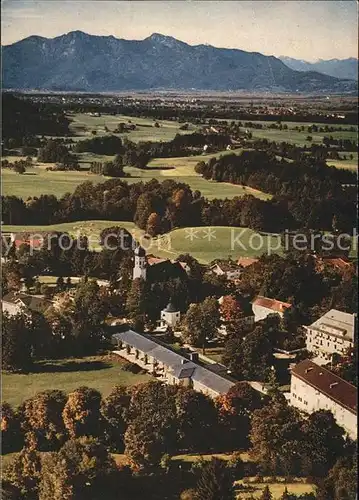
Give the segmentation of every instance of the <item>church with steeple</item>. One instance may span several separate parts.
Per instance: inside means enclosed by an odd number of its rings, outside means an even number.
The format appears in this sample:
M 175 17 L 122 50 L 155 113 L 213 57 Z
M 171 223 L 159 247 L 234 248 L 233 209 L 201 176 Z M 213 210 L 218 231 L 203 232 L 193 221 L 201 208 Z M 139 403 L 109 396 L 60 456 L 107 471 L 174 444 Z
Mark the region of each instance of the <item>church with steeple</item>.
M 147 264 L 146 253 L 144 249 L 140 246 L 137 246 L 134 251 L 134 262 L 133 275 L 133 279 L 141 278 L 145 281 L 146 280 L 147 268 Z
M 134 256 L 133 279 L 141 278 L 145 281 L 149 279 L 151 281 L 161 281 L 182 276 L 190 271 L 189 266 L 184 262 L 162 258 L 158 258 L 151 254 L 147 255 L 143 247 L 137 245 L 134 251 Z

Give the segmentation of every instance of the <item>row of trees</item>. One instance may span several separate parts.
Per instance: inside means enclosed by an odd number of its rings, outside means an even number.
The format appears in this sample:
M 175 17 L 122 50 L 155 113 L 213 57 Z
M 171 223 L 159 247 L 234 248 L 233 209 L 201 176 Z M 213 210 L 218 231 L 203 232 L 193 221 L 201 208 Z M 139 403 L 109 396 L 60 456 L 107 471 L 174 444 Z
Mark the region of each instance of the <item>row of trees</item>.
M 115 473 L 113 462 L 105 449 L 125 453 L 133 470 L 158 472 L 161 467 L 168 468 L 170 456 L 179 452 L 192 453 L 215 452 L 221 449 L 242 449 L 251 442 L 250 454 L 255 463 L 244 465 L 238 456 L 235 462 L 236 479 L 256 472 L 262 474 L 311 477 L 320 486 L 319 491 L 328 493 L 327 499 L 339 500 L 350 499 L 356 487 L 355 445 L 344 438 L 344 431 L 336 423 L 329 411 L 318 411 L 305 418 L 287 404 L 284 397 L 275 392 L 264 400 L 247 383 L 239 383 L 215 401 L 188 388 L 164 385 L 158 382 L 149 382 L 130 389 L 117 385 L 105 399 L 95 390 L 84 387 L 78 388 L 67 396 L 60 391 L 45 391 L 24 402 L 18 409 L 14 410 L 6 403 L 2 404 L 3 449 L 5 453 L 24 447 L 21 452 L 4 472 L 4 484 L 31 494 L 41 494 L 42 490 L 53 493 L 56 499 L 62 498 L 56 491 L 69 491 L 63 487 L 83 487 L 88 474 L 92 471 L 88 492 L 95 488 L 95 477 L 101 477 L 105 470 Z M 227 495 L 222 500 L 228 500 L 233 487 L 233 475 L 223 469 L 223 464 L 213 463 L 207 469 L 202 465 L 201 475 L 195 489 L 202 492 L 200 496 L 188 497 L 205 500 L 223 498 L 213 495 L 227 484 Z M 213 469 L 220 468 L 215 474 Z
M 183 135 L 177 134 L 172 141 L 164 142 L 142 141 L 137 144 L 131 141 L 126 137 L 122 139 L 114 135 L 95 137 L 77 142 L 74 149 L 76 153 L 90 152 L 103 155 L 113 155 L 118 154 L 122 156 L 124 164 L 141 168 L 145 168 L 150 158 L 157 157 L 168 157 L 185 156 L 202 152 L 205 145 L 209 145 L 217 150 L 224 149 L 231 141 L 229 136 L 215 133 L 193 133 Z
M 249 444 L 250 418 L 252 410 L 262 407 L 263 402 L 259 394 L 246 383 L 240 383 L 233 387 L 227 395 L 221 397 L 216 402 L 203 394 L 182 386 L 169 386 L 156 381 L 152 381 L 132 387 L 115 386 L 108 396 L 103 399 L 98 391 L 85 387 L 80 387 L 67 396 L 60 390 L 51 390 L 39 393 L 24 402 L 19 408 L 15 409 L 5 402 L 2 406 L 3 453 L 13 452 L 23 447 L 45 452 L 59 450 L 67 440 L 87 436 L 97 438 L 113 452 L 126 453 L 134 468 L 145 468 L 158 467 L 164 454 L 174 455 L 180 452 L 193 453 L 202 453 L 224 449 L 246 448 Z
M 51 139 L 46 141 L 44 145 L 39 149 L 38 154 L 38 161 L 46 163 L 55 163 L 63 165 L 66 169 L 78 169 L 77 157 L 70 152 L 68 147 L 64 144 L 63 140 Z
M 25 159 L 27 160 L 20 160 L 12 162 L 10 162 L 6 159 L 2 160 L 1 165 L 2 168 L 8 168 L 19 174 L 24 174 L 26 171 L 26 169 L 32 166 L 32 159 L 30 156 Z
M 57 451 L 49 453 L 42 453 L 33 448 L 26 448 L 14 456 L 13 460 L 3 469 L 2 480 L 2 498 L 9 500 L 16 500 L 21 497 L 30 500 L 62 500 L 66 498 L 87 499 L 94 500 L 100 496 L 106 500 L 128 500 L 133 497 L 130 491 L 131 481 L 131 473 L 125 469 L 120 470 L 104 445 L 94 438 L 85 437 L 69 440 Z
M 124 165 L 123 161 L 123 157 L 117 153 L 113 161 L 108 161 L 103 163 L 99 162 L 92 162 L 90 169 L 91 172 L 98 175 L 102 175 L 112 177 L 124 177 L 126 176 L 123 169 Z
M 170 180 L 159 183 L 156 179 L 144 184 L 142 182 L 129 185 L 120 179 L 111 179 L 99 184 L 94 184 L 88 181 L 79 185 L 73 194 L 69 193 L 58 199 L 53 195 L 43 195 L 23 200 L 14 196 L 2 196 L 3 218 L 4 224 L 52 224 L 80 220 L 106 219 L 116 221 L 134 221 L 141 229 L 148 230 L 153 235 L 166 232 L 176 227 L 212 226 L 223 225 L 235 227 L 249 227 L 256 231 L 281 232 L 285 230 L 305 227 L 317 230 L 332 230 L 334 215 L 337 221 L 337 230 L 351 232 L 355 222 L 355 208 L 349 194 L 339 201 L 336 197 L 325 199 L 308 198 L 305 192 L 294 199 L 276 197 L 266 201 L 257 198 L 250 194 L 232 199 L 221 199 L 205 200 L 199 191 L 192 192 L 188 185 Z

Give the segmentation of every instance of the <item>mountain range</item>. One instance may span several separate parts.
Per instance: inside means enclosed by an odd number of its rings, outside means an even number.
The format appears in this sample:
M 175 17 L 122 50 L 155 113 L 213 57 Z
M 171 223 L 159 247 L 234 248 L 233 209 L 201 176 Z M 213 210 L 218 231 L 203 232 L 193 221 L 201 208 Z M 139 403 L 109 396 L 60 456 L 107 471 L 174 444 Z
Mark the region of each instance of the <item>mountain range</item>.
M 120 39 L 110 36 L 94 36 L 77 30 L 54 38 L 32 36 L 2 48 L 3 89 L 29 89 L 102 92 L 107 91 L 164 89 L 193 90 L 230 90 L 292 92 L 352 92 L 356 90 L 356 83 L 350 80 L 339 79 L 313 71 L 297 71 L 290 68 L 276 57 L 234 49 L 217 48 L 209 45 L 199 45 L 193 46 L 169 36 L 155 33 L 141 41 Z
M 313 63 L 284 56 L 280 56 L 279 59 L 291 69 L 299 71 L 316 71 L 331 76 L 339 78 L 358 80 L 358 59 L 354 58 L 341 59 L 321 60 Z

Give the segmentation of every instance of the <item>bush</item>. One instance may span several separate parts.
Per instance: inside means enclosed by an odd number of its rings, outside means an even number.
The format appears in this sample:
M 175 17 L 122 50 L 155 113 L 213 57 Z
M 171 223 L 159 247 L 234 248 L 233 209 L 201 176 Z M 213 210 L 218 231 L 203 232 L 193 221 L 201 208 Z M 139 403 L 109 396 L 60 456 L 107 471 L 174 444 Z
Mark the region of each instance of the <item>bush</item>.
M 195 489 L 187 489 L 183 491 L 182 492 L 180 496 L 180 500 L 195 500 L 196 496 L 196 492 Z

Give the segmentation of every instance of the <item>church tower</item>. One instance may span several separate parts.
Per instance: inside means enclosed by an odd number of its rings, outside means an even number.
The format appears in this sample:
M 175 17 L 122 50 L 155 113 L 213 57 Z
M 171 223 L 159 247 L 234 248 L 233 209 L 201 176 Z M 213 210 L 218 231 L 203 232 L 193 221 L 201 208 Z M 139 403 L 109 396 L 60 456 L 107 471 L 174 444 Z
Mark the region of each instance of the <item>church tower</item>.
M 140 278 L 141 278 L 146 281 L 146 270 L 147 266 L 146 253 L 144 249 L 140 246 L 137 246 L 135 250 L 134 251 L 135 259 L 133 273 L 133 279 Z

